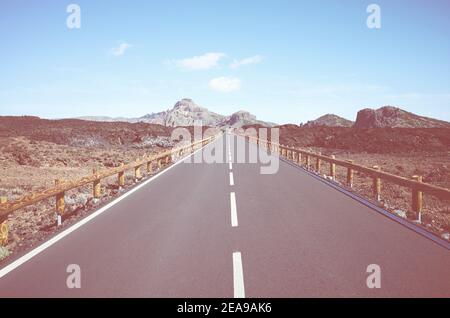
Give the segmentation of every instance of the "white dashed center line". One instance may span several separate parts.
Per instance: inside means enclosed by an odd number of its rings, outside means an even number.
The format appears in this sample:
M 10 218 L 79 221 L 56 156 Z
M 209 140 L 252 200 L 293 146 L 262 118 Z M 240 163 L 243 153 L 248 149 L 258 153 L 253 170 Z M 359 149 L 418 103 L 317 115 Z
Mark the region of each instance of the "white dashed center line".
M 241 252 L 233 252 L 233 272 L 234 294 L 234 298 L 245 298 L 245 293 L 242 262 Z M 237 209 L 236 200 L 236 196 L 235 192 L 230 192 L 231 223 L 232 227 L 238 227 Z M 228 142 L 228 144 L 229 170 L 229 180 L 230 186 L 234 186 L 234 175 L 232 169 L 232 156 L 230 147 Z
M 230 182 L 230 186 L 234 186 L 234 181 L 233 172 L 230 172 L 229 175 Z
M 234 192 L 231 192 L 230 195 L 231 214 L 231 223 L 232 227 L 236 227 L 238 226 L 238 222 L 236 204 L 236 197 Z
M 234 252 L 233 255 L 233 264 L 234 286 L 234 298 L 245 298 L 245 291 L 244 284 L 243 271 L 241 253 L 239 252 Z
M 232 157 L 230 143 L 230 138 L 228 138 L 227 142 L 228 158 L 230 160 L 228 160 L 231 164 L 232 160 Z

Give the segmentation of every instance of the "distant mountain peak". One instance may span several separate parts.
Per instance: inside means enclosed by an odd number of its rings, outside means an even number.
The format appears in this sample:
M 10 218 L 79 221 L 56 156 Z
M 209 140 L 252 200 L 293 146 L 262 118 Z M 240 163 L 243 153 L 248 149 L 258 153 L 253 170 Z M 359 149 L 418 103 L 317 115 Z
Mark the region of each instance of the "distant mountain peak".
M 195 104 L 193 100 L 188 98 L 184 98 L 177 102 L 176 102 L 172 110 L 180 110 L 185 111 L 196 112 L 207 111 L 206 109 L 199 106 Z
M 378 109 L 365 108 L 359 111 L 357 117 L 354 127 L 357 128 L 387 128 L 385 127 L 394 128 L 450 128 L 450 123 L 448 122 L 417 115 L 394 106 L 384 106 Z
M 200 121 L 206 126 L 214 126 L 223 120 L 224 116 L 211 112 L 208 109 L 198 106 L 192 99 L 184 98 L 176 102 L 172 109 L 165 111 L 144 116 L 140 118 L 140 121 L 151 123 L 156 123 L 161 125 L 174 127 L 177 126 L 192 126 L 195 122 Z
M 341 117 L 334 114 L 326 114 L 314 120 L 310 121 L 309 121 L 303 126 L 308 127 L 326 126 L 329 127 L 352 127 L 354 123 L 350 120 Z
M 253 122 L 256 123 L 257 121 L 256 116 L 253 115 L 246 111 L 240 110 L 227 117 L 225 121 L 224 120 L 224 125 L 231 126 L 240 126 L 246 125 Z
M 272 126 L 275 124 L 258 121 L 255 116 L 251 114 L 247 111 L 241 110 L 229 116 L 220 115 L 198 105 L 191 98 L 183 98 L 175 103 L 173 107 L 165 111 L 154 113 L 150 113 L 138 118 L 115 118 L 94 116 L 90 117 L 81 117 L 78 119 L 84 119 L 96 121 L 111 121 L 142 122 L 172 127 L 181 126 L 191 126 L 200 121 L 205 126 L 210 126 L 221 127 L 226 126 L 241 127 L 248 124 L 257 124 L 265 126 Z

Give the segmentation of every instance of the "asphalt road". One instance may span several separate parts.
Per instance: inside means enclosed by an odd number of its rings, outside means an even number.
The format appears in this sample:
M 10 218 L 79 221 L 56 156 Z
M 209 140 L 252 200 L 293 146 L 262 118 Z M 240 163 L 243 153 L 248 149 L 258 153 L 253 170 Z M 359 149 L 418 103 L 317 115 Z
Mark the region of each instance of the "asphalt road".
M 282 161 L 278 173 L 270 175 L 260 174 L 260 163 L 228 163 L 228 152 L 236 162 L 236 144 L 229 148 L 223 140 L 231 137 L 224 137 L 206 146 L 206 150 L 223 143 L 224 163 L 190 163 L 182 162 L 115 203 L 87 222 L 18 266 L 12 259 L 0 269 L 0 297 L 245 297 L 450 297 L 450 251 L 436 243 L 312 177 L 302 170 Z M 381 288 L 367 288 L 366 280 L 369 275 L 366 271 L 369 264 L 378 264 L 381 270 Z M 66 271 L 69 264 L 79 264 L 81 288 L 68 288 L 66 282 L 69 275 Z

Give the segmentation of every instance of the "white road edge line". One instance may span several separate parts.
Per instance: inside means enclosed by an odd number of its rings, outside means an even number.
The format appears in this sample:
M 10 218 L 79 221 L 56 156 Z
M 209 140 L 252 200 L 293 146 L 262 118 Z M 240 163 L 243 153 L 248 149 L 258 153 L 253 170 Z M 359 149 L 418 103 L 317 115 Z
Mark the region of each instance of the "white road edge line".
M 234 298 L 245 298 L 245 291 L 244 284 L 243 271 L 241 253 L 239 252 L 234 252 L 233 255 L 233 268 L 234 290 Z
M 231 192 L 230 195 L 231 214 L 231 223 L 232 227 L 236 227 L 238 226 L 238 222 L 236 204 L 236 197 L 234 192 Z
M 233 172 L 230 172 L 229 175 L 230 182 L 230 186 L 234 186 L 234 179 Z
M 196 153 L 204 148 L 204 146 L 194 152 L 188 156 L 170 166 L 142 183 L 106 205 L 73 225 L 57 235 L 29 252 L 11 263 L 0 270 L 0 279 L 6 275 L 10 272 L 22 265 L 40 253 L 79 228 L 104 212 L 149 183 L 192 156 Z

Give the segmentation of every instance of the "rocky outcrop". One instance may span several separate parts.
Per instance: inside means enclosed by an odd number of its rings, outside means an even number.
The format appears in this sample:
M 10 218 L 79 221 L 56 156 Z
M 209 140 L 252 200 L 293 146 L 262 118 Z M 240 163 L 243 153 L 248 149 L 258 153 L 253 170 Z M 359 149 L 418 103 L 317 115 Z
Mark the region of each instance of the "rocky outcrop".
M 334 127 L 352 127 L 354 123 L 353 121 L 349 120 L 346 119 L 333 114 L 327 114 L 325 115 L 320 117 L 315 120 L 309 121 L 303 126 L 308 127 L 315 127 L 319 126 Z
M 240 111 L 237 112 L 226 118 L 225 122 L 223 124 L 232 126 L 237 125 L 235 124 L 240 125 L 245 122 L 256 122 L 256 116 L 253 115 L 246 111 Z
M 221 122 L 219 126 L 231 127 L 236 128 L 240 128 L 247 125 L 259 125 L 267 127 L 271 127 L 275 125 L 276 124 L 261 121 L 257 120 L 256 116 L 246 111 L 241 110 L 241 111 L 236 112 L 231 115 L 227 117 Z
M 182 99 L 176 103 L 172 109 L 162 112 L 146 115 L 140 118 L 140 121 L 148 123 L 160 124 L 166 126 L 174 127 L 179 126 L 192 126 L 197 121 L 201 121 L 203 126 L 216 126 L 224 120 L 225 116 L 212 112 L 205 108 L 198 106 L 190 99 Z
M 450 128 L 450 123 L 443 121 L 421 116 L 408 112 L 396 107 L 386 106 L 376 110 L 372 109 L 363 109 L 358 112 L 356 121 L 354 125 L 355 128 Z

